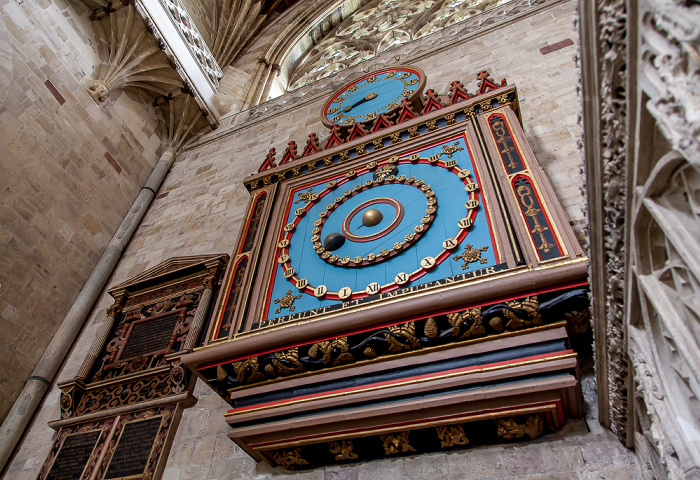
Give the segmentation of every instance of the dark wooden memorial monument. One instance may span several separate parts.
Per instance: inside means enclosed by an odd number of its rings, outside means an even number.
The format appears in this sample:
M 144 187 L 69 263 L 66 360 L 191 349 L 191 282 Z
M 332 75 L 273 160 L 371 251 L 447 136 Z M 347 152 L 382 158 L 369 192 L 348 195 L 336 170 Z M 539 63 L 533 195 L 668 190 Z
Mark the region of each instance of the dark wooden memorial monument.
M 57 432 L 52 449 L 39 476 L 48 480 L 105 479 L 131 479 L 146 480 L 160 477 L 183 409 L 194 404 L 196 400 L 191 394 L 195 378 L 181 363 L 180 357 L 196 345 L 207 315 L 212 296 L 228 259 L 227 255 L 173 258 L 110 290 L 115 302 L 108 310 L 107 318 L 76 378 L 61 384 L 61 419 L 50 424 Z
M 231 425 L 229 437 L 254 458 L 295 470 L 318 465 L 530 439 L 581 415 L 581 398 L 577 375 L 577 350 L 590 345 L 586 260 L 549 182 L 529 146 L 520 121 L 516 88 L 480 72 L 476 93 L 469 93 L 459 80 L 452 83 L 446 96 L 426 88 L 425 74 L 417 68 L 400 66 L 366 74 L 335 92 L 322 109 L 322 121 L 331 129 L 323 143 L 312 133 L 303 149 L 291 141 L 278 162 L 273 148 L 258 172 L 244 183 L 252 194 L 239 244 L 232 257 L 201 346 L 180 360 L 231 404 L 225 420 Z M 172 325 L 153 312 L 154 324 L 129 331 L 156 332 Z M 146 351 L 152 343 L 144 341 L 123 350 Z

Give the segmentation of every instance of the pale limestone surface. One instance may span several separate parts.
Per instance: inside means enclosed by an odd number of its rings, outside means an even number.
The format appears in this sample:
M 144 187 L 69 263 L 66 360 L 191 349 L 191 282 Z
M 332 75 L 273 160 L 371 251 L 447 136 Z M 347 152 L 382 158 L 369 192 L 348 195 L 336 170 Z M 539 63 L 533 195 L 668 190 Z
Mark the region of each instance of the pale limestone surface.
M 442 453 L 293 473 L 256 464 L 225 437 L 228 428 L 222 416 L 228 406 L 201 383 L 194 394 L 201 400 L 184 413 L 163 478 L 177 480 L 210 478 L 328 480 L 464 478 L 581 479 L 638 479 L 634 457 L 609 432 L 602 429 L 594 417 L 595 405 L 589 406 L 587 422 L 571 422 L 561 431 L 528 443 L 511 446 L 484 447 L 452 453 Z M 180 154 L 111 279 L 111 287 L 173 256 L 233 252 L 249 195 L 241 181 L 258 169 L 269 147 L 277 147 L 279 160 L 286 144 L 293 139 L 302 147 L 309 133 L 317 132 L 323 141 L 328 134 L 318 118 L 327 94 L 301 99 L 304 89 L 276 101 L 299 106 L 282 109 L 278 115 L 245 121 L 246 111 L 235 121 L 230 122 L 195 147 Z M 525 130 L 536 153 L 578 234 L 582 236 L 583 179 L 578 168 L 582 160 L 576 145 L 581 136 L 576 117 L 582 109 L 576 91 L 578 76 L 574 60 L 576 46 L 569 46 L 543 56 L 539 48 L 569 38 L 578 43 L 573 20 L 575 2 L 566 2 L 431 56 L 426 54 L 411 63 L 428 72 L 428 87 L 444 94 L 450 81 L 462 80 L 471 92 L 476 88 L 475 74 L 487 68 L 497 81 L 504 77 L 518 88 Z M 45 425 L 48 420 L 58 418 L 57 394 L 54 386 L 8 472 L 8 478 L 34 479 L 50 447 L 53 431 Z M 110 299 L 103 296 L 59 377 L 62 381 L 74 376 L 105 314 Z M 343 73 L 342 79 L 361 74 L 361 65 Z M 588 402 L 595 402 L 595 388 L 586 389 Z
M 77 2 L 26 0 L 0 2 L 0 183 L 2 199 L 0 208 L 0 352 L 0 422 L 4 417 L 44 350 L 153 167 L 160 142 L 155 133 L 156 121 L 147 107 L 123 93 L 98 106 L 80 83 L 99 61 L 93 46 L 94 37 L 86 12 Z M 46 85 L 50 81 L 64 102 L 60 102 Z M 118 169 L 109 164 L 105 153 L 115 160 Z

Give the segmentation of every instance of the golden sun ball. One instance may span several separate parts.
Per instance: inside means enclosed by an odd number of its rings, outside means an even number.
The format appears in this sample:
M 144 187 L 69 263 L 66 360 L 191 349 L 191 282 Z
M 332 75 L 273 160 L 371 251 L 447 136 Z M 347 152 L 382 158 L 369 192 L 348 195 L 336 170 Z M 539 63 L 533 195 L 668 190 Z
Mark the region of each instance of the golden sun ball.
M 374 226 L 380 223 L 383 219 L 383 215 L 379 210 L 375 209 L 368 209 L 362 216 L 362 221 L 363 225 L 369 227 Z

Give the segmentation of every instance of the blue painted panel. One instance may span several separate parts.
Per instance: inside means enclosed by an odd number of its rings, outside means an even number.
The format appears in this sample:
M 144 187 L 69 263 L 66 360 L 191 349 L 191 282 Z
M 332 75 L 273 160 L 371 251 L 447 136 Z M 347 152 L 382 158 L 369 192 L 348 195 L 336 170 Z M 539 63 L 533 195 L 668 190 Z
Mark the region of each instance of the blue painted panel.
M 464 181 L 452 171 L 441 164 L 411 163 L 401 158 L 398 167 L 398 175 L 412 176 L 429 184 L 437 199 L 437 212 L 431 225 L 419 239 L 395 256 L 373 264 L 357 267 L 332 265 L 321 259 L 314 249 L 311 239 L 314 223 L 326 206 L 355 186 L 371 179 L 373 172 L 366 172 L 348 181 L 318 200 L 301 219 L 291 238 L 288 256 L 299 278 L 307 278 L 311 288 L 323 284 L 332 293 L 349 286 L 354 292 L 363 292 L 368 284 L 376 282 L 383 286 L 393 282 L 399 272 L 412 273 L 420 269 L 420 260 L 427 256 L 435 257 L 443 251 L 442 242 L 461 233 L 457 223 L 470 212 L 465 203 L 469 198 Z M 388 183 L 374 186 L 348 198 L 329 214 L 321 232 L 321 242 L 331 232 L 342 232 L 342 223 L 353 209 L 364 202 L 376 198 L 393 198 L 404 206 L 404 218 L 394 230 L 378 239 L 365 242 L 357 242 L 347 239 L 342 247 L 332 253 L 342 257 L 366 256 L 370 252 L 377 254 L 384 248 L 390 249 L 395 242 L 402 241 L 407 233 L 411 233 L 425 213 L 427 204 L 425 195 L 414 185 Z M 496 265 L 490 229 L 483 206 L 483 196 L 478 192 L 480 204 L 465 240 L 434 268 L 410 283 L 417 285 L 452 276 L 468 271 Z M 443 152 L 443 146 L 462 148 L 451 154 L 461 168 L 471 170 L 471 180 L 477 181 L 463 136 L 418 152 L 423 159 L 441 153 L 441 161 L 450 159 Z M 373 207 L 379 209 L 384 215 L 382 222 L 373 227 L 360 226 L 363 209 L 350 222 L 351 231 L 357 234 L 374 233 L 386 227 L 396 215 L 392 205 L 381 204 Z M 319 299 L 309 293 L 305 293 L 294 302 L 294 313 L 337 303 L 339 300 Z M 283 277 L 282 267 L 277 267 L 271 300 L 280 299 L 290 289 L 294 295 L 298 293 L 294 284 Z M 462 253 L 467 243 L 477 249 L 488 247 L 480 254 L 485 263 L 470 263 L 467 269 L 462 269 L 463 261 L 451 258 Z M 267 318 L 280 317 L 292 313 L 286 308 L 275 314 L 278 305 L 272 303 Z M 287 221 L 292 223 L 295 219 L 294 209 L 304 204 L 292 205 Z M 318 194 L 324 191 L 325 183 L 313 188 Z M 306 187 L 297 189 L 294 195 L 307 191 Z M 337 181 L 343 181 L 345 176 L 338 176 Z
M 341 124 L 351 124 L 355 121 L 360 122 L 367 120 L 367 115 L 371 113 L 378 114 L 385 113 L 396 106 L 388 107 L 392 103 L 400 104 L 401 99 L 411 95 L 420 81 L 420 77 L 415 72 L 404 70 L 397 70 L 376 75 L 376 80 L 370 82 L 365 79 L 354 84 L 355 90 L 351 92 L 346 90 L 338 95 L 342 100 L 336 103 L 331 103 L 328 108 L 338 110 L 324 113 L 328 121 Z M 367 94 L 376 94 L 376 97 L 366 100 Z M 388 78 L 386 74 L 397 73 Z M 354 120 L 347 117 L 355 117 Z M 346 107 L 350 110 L 345 111 Z

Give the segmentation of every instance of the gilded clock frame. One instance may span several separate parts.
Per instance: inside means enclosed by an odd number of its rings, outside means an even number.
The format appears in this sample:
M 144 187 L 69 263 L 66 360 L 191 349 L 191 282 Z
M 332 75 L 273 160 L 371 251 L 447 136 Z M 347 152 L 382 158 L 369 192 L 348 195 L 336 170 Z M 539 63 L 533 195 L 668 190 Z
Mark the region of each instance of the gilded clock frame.
M 387 135 L 382 131 L 359 138 L 348 143 L 311 156 L 300 165 L 284 165 L 251 177 L 245 183 L 254 193 L 249 210 L 260 193 L 265 192 L 266 198 L 265 216 L 267 223 L 257 234 L 255 242 L 257 250 L 245 254 L 255 261 L 258 273 L 252 270 L 246 273 L 244 280 L 245 285 L 266 284 L 265 288 L 254 287 L 246 289 L 233 321 L 236 326 L 226 338 L 214 338 L 212 334 L 222 316 L 224 294 L 219 301 L 206 344 L 213 345 L 234 338 L 241 338 L 305 323 L 344 317 L 350 314 L 355 318 L 372 304 L 382 304 L 371 310 L 378 312 L 386 319 L 387 311 L 393 310 L 399 296 L 384 297 L 375 302 L 345 306 L 339 311 L 320 312 L 316 315 L 299 316 L 299 320 L 281 325 L 277 324 L 255 331 L 250 330 L 252 325 L 265 319 L 261 318 L 261 305 L 266 299 L 266 290 L 269 286 L 269 273 L 277 264 L 276 252 L 277 240 L 271 240 L 284 224 L 284 212 L 275 206 L 289 191 L 305 182 L 307 174 L 315 174 L 315 165 L 323 164 L 323 178 L 335 176 L 363 165 L 384 161 L 393 156 L 420 149 L 427 145 L 463 132 L 467 142 L 474 150 L 472 160 L 482 175 L 481 187 L 486 197 L 498 204 L 483 206 L 492 225 L 498 254 L 508 266 L 504 272 L 492 272 L 494 279 L 510 276 L 520 269 L 533 270 L 552 264 L 583 261 L 583 253 L 570 228 L 562 230 L 561 225 L 569 225 L 547 179 L 527 143 L 516 113 L 517 99 L 501 106 L 497 100 L 505 100 L 507 90 L 513 91 L 515 87 L 509 86 L 494 91 L 490 101 L 483 98 L 475 99 L 441 109 L 401 125 L 405 131 L 417 131 L 420 125 L 434 126 L 438 119 L 455 119 L 454 112 L 465 113 L 464 119 L 427 132 L 432 134 L 416 135 L 368 153 L 360 154 L 361 147 Z M 517 206 L 512 193 L 507 191 L 507 173 L 496 160 L 498 153 L 494 140 L 490 136 L 485 116 L 498 112 L 504 115 L 531 174 L 566 254 L 554 260 L 541 261 L 534 252 L 526 224 L 514 217 L 511 222 L 500 220 L 498 210 L 504 207 L 511 212 L 517 212 Z M 431 307 L 431 303 L 420 300 L 435 292 L 454 289 L 467 283 L 483 283 L 487 277 L 477 279 L 472 278 L 430 288 L 418 289 L 401 296 L 404 300 L 410 298 L 423 305 L 417 309 L 423 313 Z M 512 248 L 515 238 L 522 246 L 530 244 L 529 248 Z M 225 284 L 230 285 L 232 275 L 228 271 Z M 371 314 L 374 323 L 379 315 Z M 274 184 L 271 180 L 275 174 L 277 179 Z M 260 247 L 267 234 L 268 240 Z M 235 257 L 228 269 L 235 264 Z M 288 175 L 288 179 L 279 176 Z
M 330 97 L 324 105 L 320 113 L 320 118 L 325 127 L 332 128 L 335 124 L 342 128 L 352 128 L 353 124 L 349 123 L 338 124 L 327 119 L 325 114 L 334 101 L 341 93 L 350 89 L 355 85 L 369 78 L 394 70 L 410 70 L 418 75 L 419 80 L 414 89 L 410 94 L 404 97 L 410 105 L 417 109 L 420 109 L 420 99 L 426 84 L 426 76 L 424 71 L 418 67 L 405 65 L 399 65 L 385 68 L 370 72 L 337 89 Z M 355 120 L 357 123 L 366 124 L 373 121 L 377 115 L 358 121 L 355 117 L 345 116 L 347 118 Z M 402 106 L 398 103 L 396 106 L 381 113 L 385 115 L 392 115 Z

